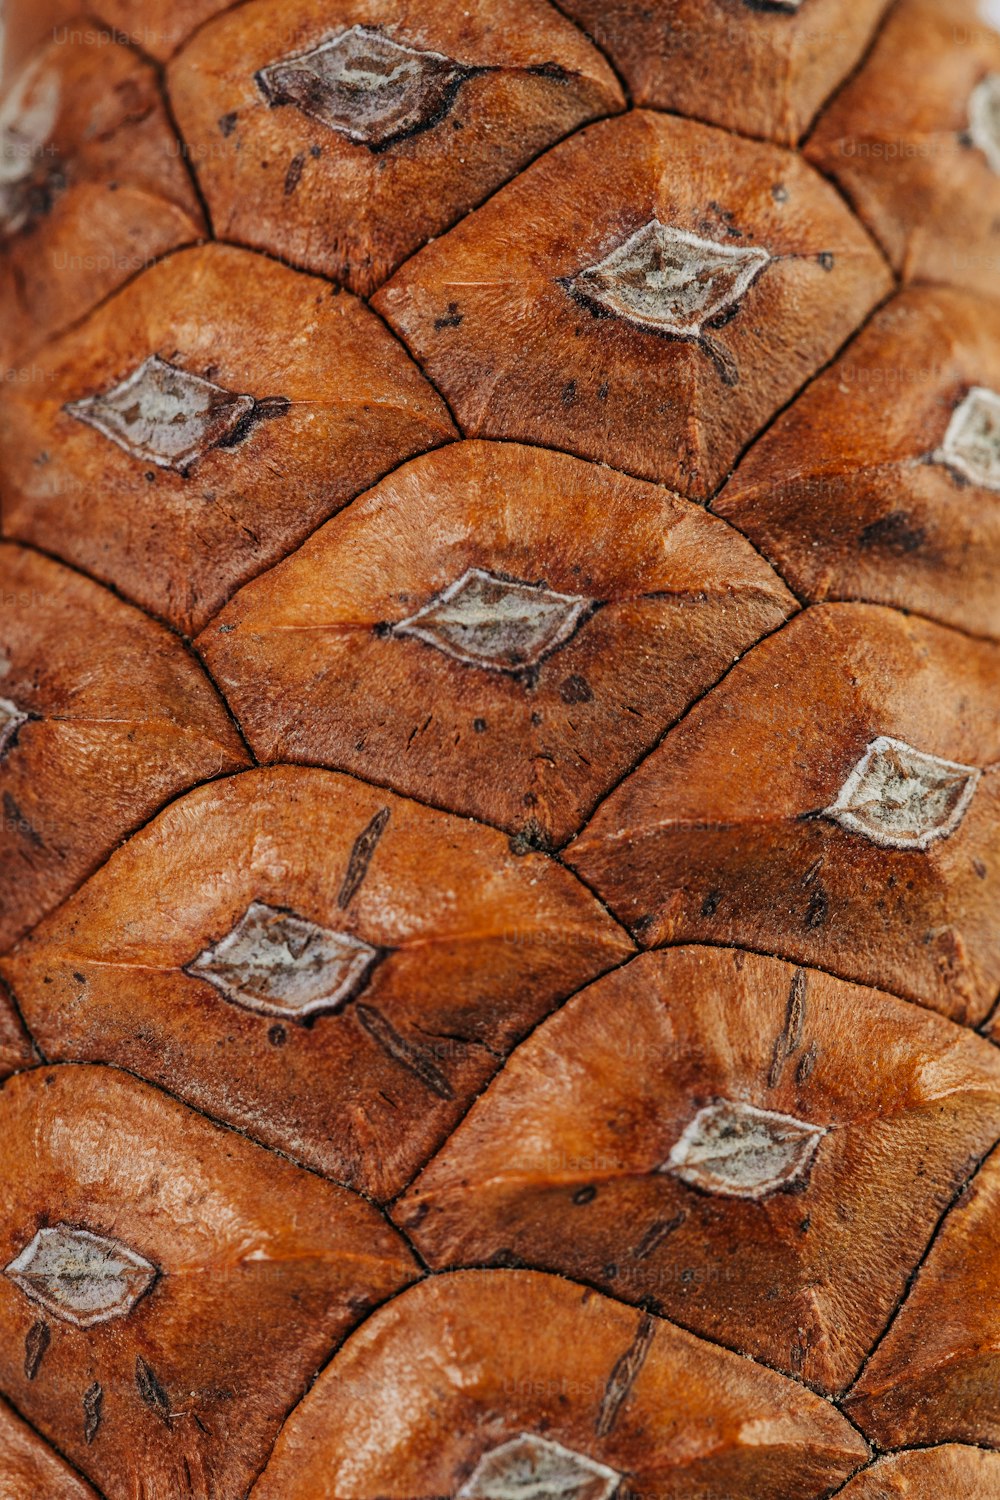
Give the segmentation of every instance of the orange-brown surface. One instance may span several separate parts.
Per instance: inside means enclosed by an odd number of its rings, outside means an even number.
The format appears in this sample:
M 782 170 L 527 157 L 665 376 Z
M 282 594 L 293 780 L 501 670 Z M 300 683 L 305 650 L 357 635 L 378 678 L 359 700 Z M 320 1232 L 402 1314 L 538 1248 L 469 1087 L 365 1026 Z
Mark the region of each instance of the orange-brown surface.
M 456 221 L 545 149 L 586 122 L 624 108 L 623 94 L 603 57 L 544 0 L 475 0 L 458 6 L 447 0 L 255 0 L 226 12 L 199 33 L 170 67 L 170 91 L 219 235 L 275 253 L 364 293 L 373 292 L 408 255 Z M 402 49 L 442 58 L 440 83 L 429 87 L 392 137 L 360 142 L 282 95 L 268 99 L 265 70 L 339 42 L 346 52 L 355 28 L 365 28 Z M 388 67 L 407 53 L 389 53 Z
M 1000 8 L 990 0 L 98 0 L 6 0 L 0 61 L 0 1500 L 687 1500 L 995 1500 L 999 1494 L 1000 742 L 998 235 L 1000 198 Z
M 408 344 L 451 403 L 466 433 L 533 442 L 603 461 L 701 500 L 714 490 L 744 447 L 815 370 L 828 360 L 891 286 L 883 258 L 830 186 L 791 153 L 654 112 L 635 112 L 585 129 L 548 154 L 445 237 L 416 254 L 377 294 L 373 303 Z M 675 338 L 587 301 L 586 272 L 618 251 L 654 220 L 700 241 L 764 255 L 767 260 L 734 310 L 731 299 L 704 320 L 697 335 Z
M 36 52 L 17 81 L 5 110 L 15 129 L 22 120 L 13 169 L 0 194 L 0 237 L 11 237 L 0 263 L 0 294 L 4 310 L 0 349 L 5 363 L 23 360 L 30 350 L 89 311 L 97 303 L 166 252 L 197 240 L 206 230 L 199 201 L 175 141 L 154 70 L 125 47 L 89 27 L 55 28 L 55 38 Z
M 711 507 L 745 533 L 773 563 L 799 596 L 811 600 L 860 600 L 898 606 L 982 636 L 1000 639 L 1000 496 L 996 480 L 955 468 L 946 447 L 949 428 L 970 389 L 1000 387 L 1000 312 L 992 301 L 943 288 L 903 292 L 864 329 L 842 358 L 824 373 L 752 449 Z
M 290 559 L 241 592 L 197 641 L 261 760 L 328 764 L 461 813 L 470 813 L 541 845 L 565 842 L 614 783 L 750 644 L 781 624 L 796 602 L 749 545 L 694 506 L 661 489 L 566 457 L 513 444 L 457 444 L 405 466 L 320 530 Z M 527 599 L 562 597 L 566 628 L 553 647 L 536 653 L 530 640 L 477 636 L 471 624 L 455 633 L 435 633 L 435 604 L 471 572 L 488 575 L 496 592 L 512 581 Z
M 256 1475 L 289 1407 L 300 1397 L 328 1346 L 383 1300 L 415 1277 L 416 1265 L 405 1245 L 371 1205 L 222 1129 L 140 1082 L 112 1069 L 68 1067 L 40 1069 L 8 1081 L 0 1097 L 3 1208 L 0 1256 L 9 1273 L 0 1278 L 1 1380 L 16 1407 L 99 1485 L 109 1500 L 125 1500 L 141 1490 L 158 1500 L 185 1493 L 239 1493 Z M 154 1278 L 129 1308 L 83 1328 L 69 1319 L 79 1292 L 71 1279 L 26 1295 L 9 1270 L 42 1227 L 58 1224 L 108 1238 L 149 1263 Z
M 827 605 L 806 612 L 749 654 L 714 693 L 703 699 L 626 782 L 604 802 L 566 857 L 644 944 L 734 941 L 904 996 L 962 1021 L 981 1022 L 991 1010 L 1000 982 L 1000 949 L 994 915 L 1000 856 L 996 769 L 1000 756 L 1000 709 L 996 694 L 999 648 L 916 618 L 868 605 Z M 883 738 L 965 768 L 967 805 L 952 828 L 943 823 L 928 847 L 893 847 L 831 815 L 871 746 Z
M 400 461 L 446 441 L 454 432 L 443 404 L 379 321 L 350 294 L 239 249 L 211 246 L 172 255 L 125 288 L 80 326 L 34 356 L 25 381 L 13 383 L 0 399 L 4 531 L 78 565 L 184 630 L 198 630 L 238 586 L 289 551 L 319 523 Z M 186 463 L 167 466 L 108 437 L 67 408 L 114 392 L 152 357 L 255 404 L 244 421 L 214 439 Z
M 0 946 L 6 947 L 69 894 L 129 834 L 175 794 L 193 784 L 247 765 L 247 754 L 221 700 L 181 642 L 166 629 L 81 575 L 29 549 L 0 543 L 0 591 L 6 603 L 0 623 L 0 722 L 13 726 L 13 733 L 0 731 L 0 859 L 5 877 L 0 886 Z
M 847 1387 L 902 1295 L 911 1269 L 951 1200 L 1000 1133 L 1000 1058 L 993 1047 L 950 1023 L 884 995 L 751 953 L 691 948 L 644 955 L 577 996 L 527 1041 L 395 1208 L 394 1216 L 433 1267 L 516 1260 L 576 1276 L 830 1391 Z M 769 1184 L 766 1158 L 713 1192 L 680 1170 L 685 1129 L 717 1100 L 735 1101 L 808 1128 L 785 1183 Z M 782 1152 L 773 1144 L 769 1154 L 784 1168 Z
M 441 1141 L 517 1041 L 567 994 L 627 957 L 632 944 L 583 886 L 539 854 L 511 852 L 506 837 L 329 772 L 283 768 L 253 772 L 203 788 L 176 802 L 119 851 L 77 895 L 4 960 L 3 972 L 48 1057 L 104 1059 L 130 1069 L 325 1174 L 385 1198 L 397 1192 Z M 256 901 L 373 948 L 377 958 L 357 993 L 316 1013 L 259 1012 L 224 997 L 193 965 L 198 956 L 230 933 Z
M 865 1460 L 866 1445 L 829 1405 L 797 1385 L 666 1324 L 559 1279 L 517 1271 L 465 1273 L 424 1283 L 379 1312 L 345 1347 L 288 1423 L 252 1500 L 412 1500 L 459 1493 L 483 1456 L 524 1432 L 534 1432 L 613 1471 L 639 1494 L 668 1493 L 680 1500 L 716 1494 L 781 1495 L 790 1500 L 810 1500 Z

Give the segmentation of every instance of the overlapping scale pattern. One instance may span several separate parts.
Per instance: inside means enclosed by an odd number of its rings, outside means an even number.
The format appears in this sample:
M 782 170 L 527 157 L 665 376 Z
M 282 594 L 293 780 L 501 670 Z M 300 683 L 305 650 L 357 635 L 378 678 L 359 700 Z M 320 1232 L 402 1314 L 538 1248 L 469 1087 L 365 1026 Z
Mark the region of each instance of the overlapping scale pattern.
M 1000 13 L 985 0 L 420 0 L 211 0 L 14 4 L 0 101 L 0 914 L 0 1493 L 20 1500 L 398 1500 L 707 1500 L 993 1500 L 998 1491 L 1000 895 L 1000 312 Z

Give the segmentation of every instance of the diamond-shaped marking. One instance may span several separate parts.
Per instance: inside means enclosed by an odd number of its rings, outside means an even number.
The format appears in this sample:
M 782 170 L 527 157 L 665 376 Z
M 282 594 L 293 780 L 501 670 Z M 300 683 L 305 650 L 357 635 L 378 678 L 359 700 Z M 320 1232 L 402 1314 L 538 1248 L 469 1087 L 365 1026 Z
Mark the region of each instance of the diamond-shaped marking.
M 992 171 L 1000 175 L 1000 74 L 990 73 L 976 87 L 969 99 L 969 136 L 975 146 L 983 152 Z
M 772 258 L 767 251 L 759 247 L 722 244 L 662 224 L 655 218 L 597 263 L 568 281 L 569 290 L 613 315 L 654 332 L 689 339 L 700 337 L 706 324 L 735 307 Z
M 735 1101 L 722 1100 L 699 1110 L 680 1136 L 661 1170 L 675 1175 L 688 1184 L 715 1195 L 757 1200 L 769 1196 L 801 1178 L 808 1171 L 825 1130 L 792 1117 Z
M 973 387 L 954 411 L 941 447 L 934 455 L 935 461 L 951 468 L 976 485 L 1000 492 L 1000 394 L 983 387 Z
M 256 79 L 271 106 L 291 104 L 327 127 L 375 150 L 434 124 L 446 112 L 468 71 L 447 56 L 396 42 L 378 30 L 357 25 L 312 50 L 283 59 L 262 69 Z
M 466 664 L 498 671 L 519 672 L 536 665 L 568 641 L 584 614 L 592 608 L 594 601 L 521 582 L 504 580 L 482 569 L 469 569 L 426 607 L 394 626 L 394 634 L 414 636 Z
M 901 741 L 883 735 L 872 742 L 846 780 L 835 802 L 825 812 L 848 831 L 860 833 L 875 843 L 886 848 L 926 850 L 933 842 L 949 837 L 958 828 L 972 800 L 981 774 L 979 769 L 924 753 Z
M 5 753 L 11 748 L 21 728 L 29 720 L 29 715 L 23 712 L 10 700 L 0 698 L 0 760 L 4 757 Z
M 47 154 L 49 171 L 42 171 L 43 181 L 56 166 L 56 158 L 48 144 L 57 120 L 60 100 L 60 80 L 54 72 L 43 72 L 44 60 L 40 59 L 37 65 L 28 69 L 0 105 L 0 231 L 12 235 L 31 218 L 33 185 L 38 186 L 39 166 L 44 167 Z
M 458 1492 L 457 1500 L 611 1500 L 622 1480 L 619 1473 L 592 1459 L 550 1440 L 526 1433 L 484 1455 L 469 1479 Z
M 353 937 L 320 926 L 295 914 L 255 900 L 229 933 L 185 966 L 184 973 L 208 981 L 227 1001 L 260 1014 L 299 1021 L 316 1013 L 340 1011 L 363 990 L 382 951 Z
M 176 367 L 154 354 L 111 390 L 66 405 L 68 414 L 99 431 L 136 459 L 165 468 L 182 470 L 231 437 L 239 425 L 254 411 L 256 403 L 252 396 L 232 393 L 209 380 Z
M 142 1256 L 116 1240 L 64 1223 L 39 1229 L 31 1241 L 5 1269 L 5 1274 L 24 1294 L 54 1316 L 83 1329 L 128 1314 L 158 1276 L 157 1268 Z

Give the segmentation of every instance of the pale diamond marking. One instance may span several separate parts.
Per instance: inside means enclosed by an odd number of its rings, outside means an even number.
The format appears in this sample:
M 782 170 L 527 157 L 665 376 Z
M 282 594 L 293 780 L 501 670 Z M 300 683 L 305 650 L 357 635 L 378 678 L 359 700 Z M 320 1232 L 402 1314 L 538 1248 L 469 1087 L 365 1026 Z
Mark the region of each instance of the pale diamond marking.
M 30 716 L 22 711 L 12 701 L 0 697 L 0 760 L 11 747 L 12 747 L 21 728 L 28 720 Z
M 60 1222 L 40 1229 L 29 1243 L 3 1272 L 30 1299 L 43 1307 L 48 1313 L 82 1329 L 128 1314 L 158 1276 L 156 1266 L 117 1240 Z
M 995 173 L 1000 174 L 1000 73 L 990 73 L 975 88 L 969 100 L 969 137 L 974 145 L 983 152 L 990 168 Z
M 568 641 L 584 615 L 593 608 L 593 600 L 521 582 L 501 579 L 483 569 L 471 568 L 422 609 L 392 627 L 395 634 L 413 636 L 470 666 L 517 673 L 536 665 Z
M 271 106 L 291 104 L 323 125 L 375 150 L 432 125 L 444 114 L 469 71 L 442 54 L 397 42 L 383 32 L 359 24 L 311 50 L 286 57 L 262 69 L 256 79 Z
M 183 971 L 208 982 L 229 1002 L 263 1015 L 298 1021 L 321 1012 L 337 1013 L 363 990 L 382 951 L 352 936 L 322 927 L 292 912 L 255 900 L 228 934 L 198 955 Z
M 984 387 L 973 387 L 955 409 L 940 449 L 934 455 L 935 461 L 947 466 L 978 486 L 1000 492 L 1000 394 Z
M 676 1176 L 686 1183 L 714 1195 L 760 1200 L 801 1179 L 810 1167 L 825 1129 L 783 1114 L 765 1110 L 738 1101 L 720 1100 L 699 1110 L 680 1136 L 661 1170 Z
M 60 81 L 43 56 L 26 70 L 0 106 L 0 230 L 7 234 L 14 234 L 26 224 L 32 215 L 32 188 L 37 187 L 44 193 L 44 182 L 58 172 L 58 161 L 49 142 L 58 117 L 60 102 Z
M 251 395 L 233 393 L 209 380 L 179 368 L 153 354 L 111 390 L 66 405 L 68 414 L 92 427 L 136 459 L 170 469 L 183 470 L 228 439 L 257 406 Z
M 922 752 L 897 739 L 882 736 L 872 741 L 846 780 L 834 803 L 824 811 L 847 830 L 858 833 L 885 848 L 926 850 L 932 843 L 949 837 L 958 828 L 972 801 L 981 773 L 979 769 Z
M 772 258 L 762 247 L 723 244 L 662 224 L 654 218 L 593 266 L 586 268 L 568 282 L 569 290 L 614 316 L 654 332 L 686 339 L 700 339 L 707 324 L 736 306 Z
M 607 1466 L 551 1440 L 528 1434 L 523 1434 L 483 1456 L 472 1475 L 458 1492 L 457 1500 L 612 1500 L 621 1482 L 621 1475 Z

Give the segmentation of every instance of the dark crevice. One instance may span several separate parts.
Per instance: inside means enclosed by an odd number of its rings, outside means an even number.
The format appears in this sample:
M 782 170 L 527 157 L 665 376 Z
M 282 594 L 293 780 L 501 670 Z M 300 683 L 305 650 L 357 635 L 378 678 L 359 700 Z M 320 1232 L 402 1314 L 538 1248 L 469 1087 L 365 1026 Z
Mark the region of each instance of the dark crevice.
M 595 800 L 577 832 L 561 846 L 560 853 L 566 855 L 606 801 L 652 756 L 658 751 L 667 737 L 684 722 L 704 700 L 722 688 L 731 676 L 749 656 L 765 643 L 781 632 L 810 609 L 821 607 L 811 605 L 793 612 L 747 647 L 728 665 L 717 679 L 690 700 L 681 713 L 666 726 L 651 745 L 640 754 Z
M 4 976 L 0 973 L 0 1001 L 5 1001 L 16 1018 L 31 1049 L 34 1053 L 40 1066 L 44 1066 L 47 1062 L 47 1058 L 28 1025 L 15 993 Z M 13 1071 L 27 1071 L 24 1069 L 16 1069 Z
M 624 75 L 608 50 L 596 40 L 593 34 L 583 27 L 578 19 L 567 13 L 561 0 L 548 0 L 551 5 L 574 29 L 577 33 L 583 36 L 598 55 L 602 57 L 607 66 L 616 79 L 626 102 L 626 108 L 631 109 L 634 103 L 630 87 Z
M 925 1248 L 918 1261 L 911 1271 L 882 1331 L 873 1343 L 853 1380 L 839 1395 L 839 1401 L 847 1401 L 863 1378 L 876 1354 L 888 1337 L 951 1216 L 970 1192 L 978 1176 L 993 1154 L 1000 1149 L 1000 1142 L 996 1142 L 982 1154 L 939 1216 Z
M 706 501 L 706 509 L 714 515 L 713 506 L 748 454 L 820 378 L 833 368 L 868 327 L 896 297 L 900 289 L 895 283 L 892 288 L 868 313 L 862 321 L 847 337 L 825 362 L 816 369 L 802 385 L 798 387 L 791 397 L 775 411 L 769 419 L 742 448 L 727 473 Z M 790 585 L 782 578 L 792 592 Z
M 900 4 L 900 0 L 889 0 L 867 44 L 856 63 L 818 107 L 808 125 L 798 139 L 797 148 L 801 153 L 808 143 L 820 120 L 853 84 L 867 66 L 886 28 L 891 17 Z
M 100 1490 L 94 1479 L 75 1464 L 62 1449 L 15 1404 L 8 1393 L 4 1391 L 0 1396 L 0 1407 L 5 1406 L 35 1435 L 44 1448 L 53 1454 L 84 1484 L 94 1492 L 98 1500 L 108 1500 L 104 1493 Z M 36 1500 L 53 1500 L 53 1497 L 38 1496 Z
M 969 1023 L 961 1022 L 934 1007 L 927 1002 L 886 988 L 884 983 L 860 978 L 855 974 L 845 973 L 812 960 L 807 962 L 785 953 L 737 942 L 699 936 L 657 944 L 641 951 L 652 953 L 668 952 L 674 949 L 704 947 L 717 950 L 738 952 L 773 960 L 783 964 L 822 974 L 840 982 L 863 988 L 873 988 L 889 998 L 927 1013 L 967 1034 L 976 1034 L 976 1029 Z

